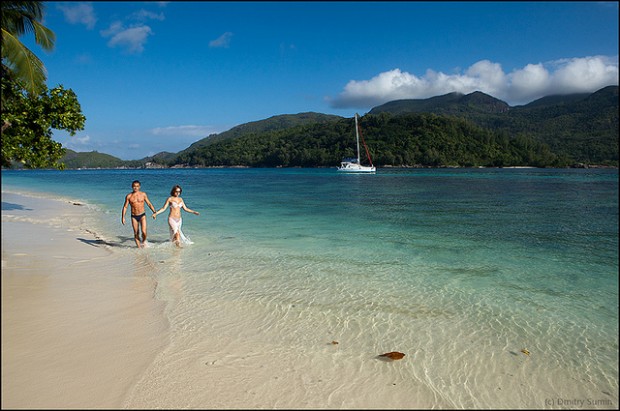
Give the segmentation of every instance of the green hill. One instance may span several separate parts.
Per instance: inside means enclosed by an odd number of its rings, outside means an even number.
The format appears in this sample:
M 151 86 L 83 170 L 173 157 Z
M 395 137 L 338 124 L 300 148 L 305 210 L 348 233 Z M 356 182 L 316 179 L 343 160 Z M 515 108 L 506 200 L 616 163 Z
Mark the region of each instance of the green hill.
M 65 164 L 65 168 L 117 168 L 125 165 L 125 161 L 113 156 L 95 151 L 89 152 L 76 152 L 67 148 L 65 155 L 61 158 L 60 162 Z
M 503 113 L 510 109 L 509 104 L 481 92 L 476 92 L 466 95 L 454 92 L 445 95 L 433 97 L 426 99 L 407 99 L 392 101 L 376 107 L 370 110 L 369 114 L 377 114 L 385 112 L 392 114 L 419 113 L 429 113 L 449 115 L 462 115 L 466 113 L 482 113 L 486 114 L 495 113 Z
M 548 145 L 553 152 L 573 159 L 578 162 L 593 164 L 618 164 L 619 111 L 618 98 L 618 86 L 609 86 L 591 94 L 583 94 L 560 96 L 544 99 L 543 104 L 539 100 L 524 106 L 514 107 L 504 118 L 498 119 L 492 125 L 480 120 L 478 124 L 507 132 L 512 135 L 526 134 Z M 556 104 L 548 104 L 552 100 Z
M 595 92 L 545 97 L 523 106 L 510 107 L 505 103 L 490 96 L 478 92 L 467 95 L 459 95 L 455 93 L 423 100 L 401 100 L 384 104 L 370 110 L 371 114 L 386 113 L 395 114 L 416 113 L 425 112 L 453 116 L 470 120 L 480 126 L 515 137 L 524 135 L 548 145 L 553 152 L 572 161 L 593 164 L 618 164 L 618 123 L 618 86 L 609 86 Z
M 580 94 L 560 95 L 546 96 L 531 102 L 525 105 L 520 106 L 516 106 L 517 109 L 521 108 L 525 109 L 538 108 L 553 106 L 559 106 L 569 104 L 576 101 L 582 100 L 588 97 L 592 93 L 578 93 Z
M 161 152 L 152 156 L 148 156 L 138 160 L 129 160 L 124 162 L 124 166 L 131 168 L 158 168 L 165 167 L 177 157 L 177 153 L 165 152 Z
M 316 123 L 325 123 L 343 118 L 339 116 L 310 112 L 305 113 L 277 115 L 266 119 L 242 124 L 219 134 L 213 134 L 194 143 L 184 150 L 177 154 L 182 155 L 188 153 L 207 145 L 246 135 L 285 129 L 305 124 Z
M 382 113 L 378 115 L 367 114 L 360 119 L 360 125 L 375 165 L 380 166 L 512 166 L 519 165 L 544 166 L 559 165 L 558 159 L 545 145 L 525 136 L 515 138 L 480 127 L 467 120 L 451 116 L 442 116 L 426 113 L 413 113 L 397 115 Z M 314 123 L 279 130 L 248 134 L 232 139 L 216 142 L 179 155 L 175 162 L 197 167 L 232 166 L 267 167 L 336 167 L 342 158 L 355 156 L 355 136 L 353 119 L 344 118 L 330 123 Z

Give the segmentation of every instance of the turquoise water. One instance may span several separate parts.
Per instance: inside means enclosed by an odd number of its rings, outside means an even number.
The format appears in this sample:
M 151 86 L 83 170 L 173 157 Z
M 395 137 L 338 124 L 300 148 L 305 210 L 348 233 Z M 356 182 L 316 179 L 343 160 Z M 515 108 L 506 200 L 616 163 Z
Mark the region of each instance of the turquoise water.
M 568 169 L 380 169 L 376 175 L 342 175 L 331 169 L 171 169 L 149 170 L 2 171 L 2 191 L 50 193 L 93 205 L 98 212 L 88 223 L 114 252 L 142 255 L 139 264 L 150 264 L 159 283 L 158 297 L 169 301 L 167 313 L 172 325 L 171 353 L 187 352 L 200 346 L 200 335 L 216 332 L 234 339 L 236 334 L 279 347 L 298 360 L 334 368 L 341 359 L 325 359 L 326 342 L 339 341 L 339 353 L 360 364 L 350 378 L 365 385 L 378 366 L 364 355 L 397 350 L 409 355 L 398 375 L 420 407 L 558 407 L 563 400 L 575 397 L 592 400 L 597 408 L 617 407 L 618 375 L 618 170 Z M 173 184 L 181 184 L 186 205 L 202 215 L 183 214 L 183 232 L 195 242 L 179 251 L 169 244 L 166 218 L 148 221 L 151 249 L 136 250 L 130 226 L 120 225 L 120 209 L 136 178 L 157 209 L 162 206 Z M 151 373 L 171 373 L 177 360 L 161 359 Z M 158 388 L 145 379 L 133 396 L 152 395 Z M 215 302 L 232 317 L 209 311 Z M 343 400 L 334 406 L 364 406 Z M 243 318 L 238 324 L 229 324 L 231 318 Z M 200 397 L 188 406 L 201 406 Z

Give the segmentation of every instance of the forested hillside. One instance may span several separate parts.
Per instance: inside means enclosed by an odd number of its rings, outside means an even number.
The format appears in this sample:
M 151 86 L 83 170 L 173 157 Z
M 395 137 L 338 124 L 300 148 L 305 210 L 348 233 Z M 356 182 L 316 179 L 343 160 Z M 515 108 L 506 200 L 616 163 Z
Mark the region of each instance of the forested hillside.
M 594 93 L 545 97 L 523 106 L 510 107 L 504 102 L 478 91 L 467 95 L 456 93 L 419 100 L 397 100 L 374 108 L 359 119 L 362 132 L 376 166 L 515 166 L 564 167 L 584 164 L 618 166 L 618 86 L 608 86 Z M 193 167 L 236 166 L 263 167 L 336 167 L 344 157 L 355 156 L 354 119 L 314 112 L 276 116 L 240 125 L 222 133 L 203 138 L 179 153 L 162 153 L 139 160 L 125 161 L 115 158 L 103 158 L 99 153 L 78 157 L 70 151 L 64 159 L 67 167 L 158 167 L 162 166 Z
M 569 159 L 559 158 L 550 151 L 547 146 L 527 136 L 512 138 L 506 134 L 490 131 L 463 119 L 424 113 L 396 115 L 383 113 L 378 115 L 365 115 L 360 120 L 360 125 L 375 165 L 380 166 L 504 166 L 521 165 L 542 166 L 565 165 Z M 353 119 L 342 119 L 328 123 L 304 125 L 270 132 L 252 133 L 233 139 L 213 143 L 179 155 L 173 163 L 182 163 L 191 166 L 207 166 L 295 167 L 334 167 L 345 157 L 355 156 L 355 139 Z
M 65 154 L 60 161 L 64 164 L 66 168 L 116 168 L 125 165 L 124 161 L 116 157 L 95 151 L 89 152 L 76 152 L 67 148 Z
M 569 96 L 561 101 L 557 95 L 555 104 L 544 104 L 539 100 L 524 106 L 514 108 L 508 113 L 509 120 L 499 128 L 513 135 L 524 133 L 533 137 L 549 145 L 550 149 L 556 153 L 570 157 L 579 162 L 593 164 L 618 163 L 619 114 L 618 99 L 618 86 L 611 86 L 580 99 Z
M 277 115 L 266 119 L 242 124 L 222 133 L 209 136 L 194 143 L 184 150 L 178 153 L 180 155 L 210 144 L 240 137 L 246 135 L 267 132 L 289 128 L 306 124 L 320 124 L 343 118 L 339 116 L 308 112 L 305 113 Z
M 477 92 L 467 95 L 454 93 L 425 100 L 401 100 L 384 104 L 370 110 L 371 114 L 385 113 L 398 114 L 408 113 L 431 112 L 468 119 L 480 126 L 496 131 L 504 132 L 513 137 L 526 136 L 546 144 L 556 154 L 576 162 L 592 164 L 618 164 L 619 111 L 618 102 L 618 86 L 608 86 L 594 93 L 562 95 L 545 97 L 523 106 L 510 107 L 505 103 L 483 93 Z

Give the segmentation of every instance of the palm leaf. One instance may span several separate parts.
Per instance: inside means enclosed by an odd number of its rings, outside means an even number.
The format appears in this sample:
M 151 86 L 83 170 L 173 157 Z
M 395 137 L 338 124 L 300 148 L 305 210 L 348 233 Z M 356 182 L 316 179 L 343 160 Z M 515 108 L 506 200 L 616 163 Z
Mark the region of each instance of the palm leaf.
M 8 66 L 19 81 L 23 82 L 27 91 L 33 94 L 37 94 L 40 91 L 45 88 L 46 72 L 43 64 L 40 59 L 13 35 L 2 27 L 2 60 L 6 59 Z
M 55 33 L 46 27 L 41 24 L 37 21 L 33 21 L 33 31 L 35 38 L 36 43 L 45 50 L 51 50 L 54 48 L 55 40 Z

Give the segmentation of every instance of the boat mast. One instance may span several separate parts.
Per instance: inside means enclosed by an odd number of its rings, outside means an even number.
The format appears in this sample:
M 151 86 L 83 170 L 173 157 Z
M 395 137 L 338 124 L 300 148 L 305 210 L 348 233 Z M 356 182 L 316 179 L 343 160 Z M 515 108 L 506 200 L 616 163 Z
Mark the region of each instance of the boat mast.
M 355 130 L 356 134 L 357 150 L 357 164 L 360 165 L 361 165 L 360 160 L 360 155 L 359 140 L 358 121 L 358 115 L 359 114 L 355 113 Z

